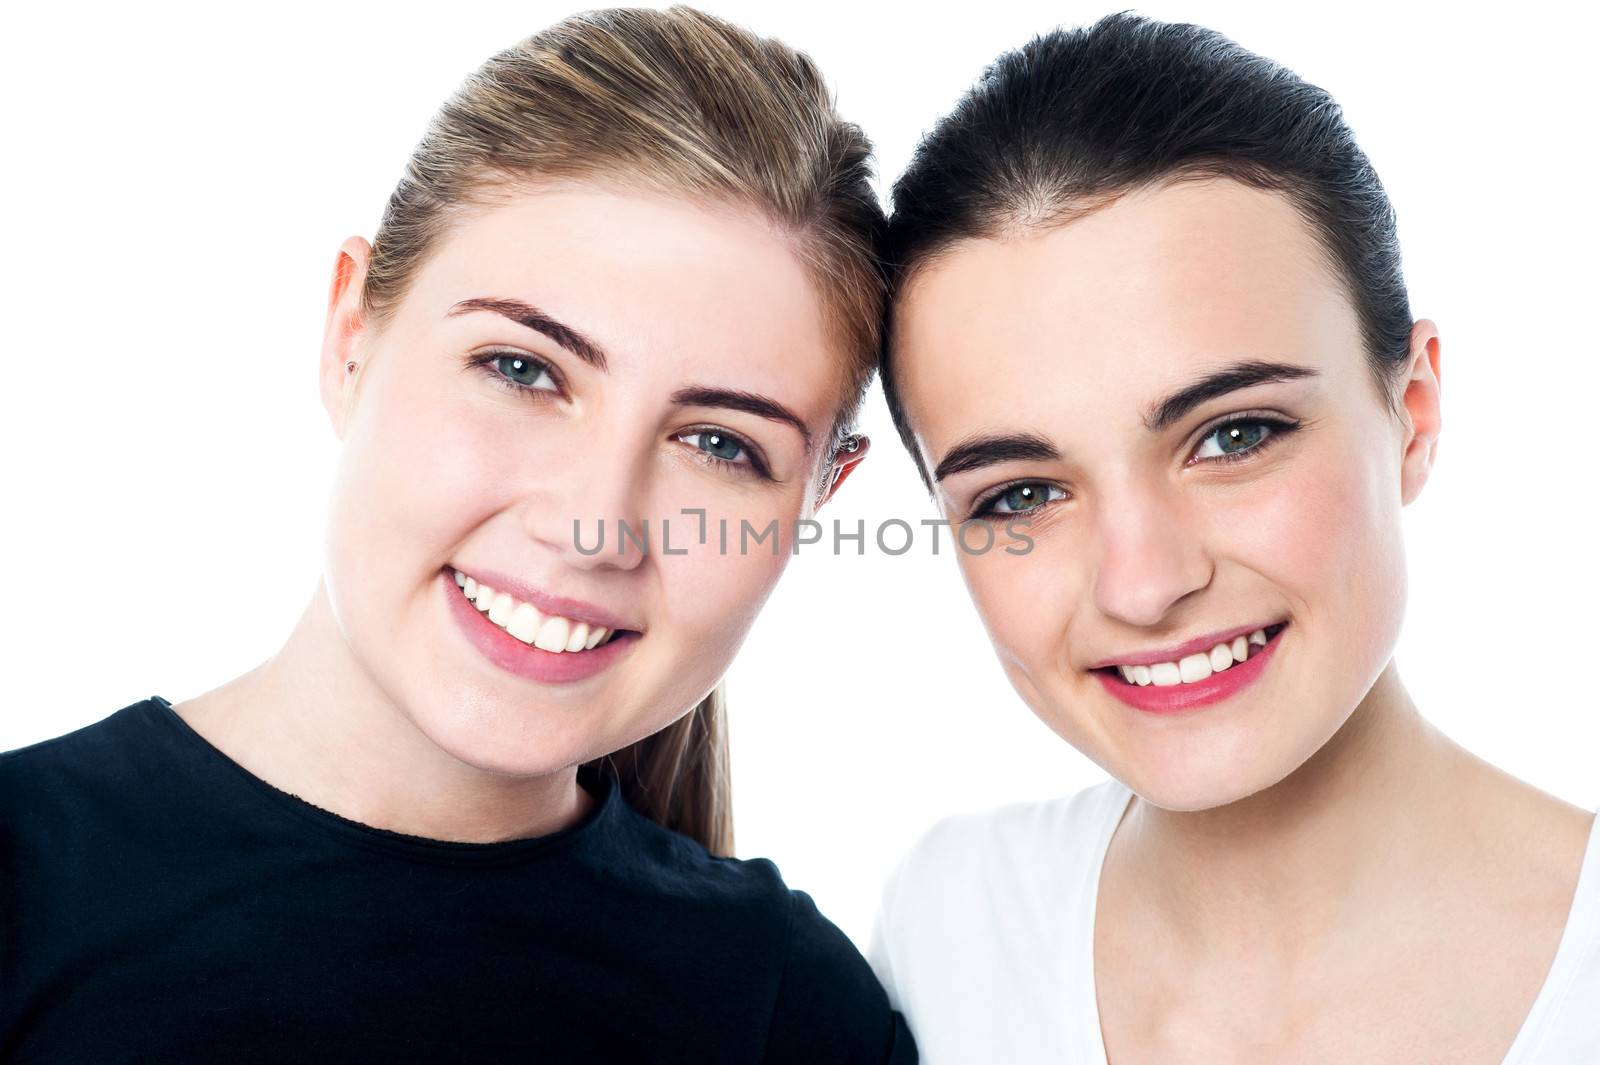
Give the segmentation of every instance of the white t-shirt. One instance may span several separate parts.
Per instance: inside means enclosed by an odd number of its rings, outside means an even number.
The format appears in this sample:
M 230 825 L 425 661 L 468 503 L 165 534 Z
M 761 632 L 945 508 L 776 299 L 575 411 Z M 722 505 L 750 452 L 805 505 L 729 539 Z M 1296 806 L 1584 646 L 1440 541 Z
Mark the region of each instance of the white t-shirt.
M 869 957 L 896 1007 L 906 1014 L 925 1065 L 1106 1065 L 1098 1016 L 1093 967 L 1093 934 L 1099 875 L 1111 839 L 1132 794 L 1113 780 L 1072 796 L 949 818 L 939 823 L 911 850 L 885 888 Z M 1600 820 L 1591 831 L 1572 907 L 1553 964 L 1503 1065 L 1595 1065 L 1600 1062 Z

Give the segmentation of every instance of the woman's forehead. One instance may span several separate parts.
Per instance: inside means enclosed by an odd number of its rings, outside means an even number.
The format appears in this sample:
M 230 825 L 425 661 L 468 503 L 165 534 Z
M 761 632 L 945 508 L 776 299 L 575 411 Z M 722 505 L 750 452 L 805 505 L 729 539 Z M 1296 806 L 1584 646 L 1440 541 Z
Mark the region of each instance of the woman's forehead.
M 1001 239 L 968 240 L 951 247 L 920 269 L 897 301 L 894 336 L 896 381 L 918 435 L 938 437 L 944 424 L 960 433 L 973 416 L 1009 411 L 1118 408 L 1130 412 L 1172 386 L 1218 365 L 1248 359 L 1329 363 L 1360 350 L 1357 318 L 1311 231 L 1287 197 L 1224 179 L 1137 191 L 1065 225 Z
M 794 247 L 755 212 L 606 187 L 569 186 L 523 193 L 465 218 L 448 233 L 419 272 L 408 306 L 413 322 L 440 322 L 463 300 L 514 300 L 529 304 L 603 345 L 615 369 L 677 362 L 756 382 L 746 387 L 808 391 L 831 386 L 837 375 L 824 307 Z

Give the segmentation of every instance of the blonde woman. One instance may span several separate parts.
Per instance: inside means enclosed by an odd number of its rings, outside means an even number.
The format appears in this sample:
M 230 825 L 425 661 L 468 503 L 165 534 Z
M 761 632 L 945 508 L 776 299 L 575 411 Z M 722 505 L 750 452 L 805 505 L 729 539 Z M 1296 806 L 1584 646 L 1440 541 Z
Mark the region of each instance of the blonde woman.
M 342 448 L 320 583 L 283 647 L 252 672 L 192 699 L 145 698 L 80 731 L 0 757 L 0 1055 L 9 1061 L 398 1061 L 903 1062 L 915 1052 L 860 954 L 769 862 L 733 860 L 724 724 L 717 683 L 784 565 L 794 521 L 820 506 L 867 451 L 848 430 L 875 360 L 883 288 L 872 251 L 880 223 L 861 132 L 835 115 L 822 79 L 806 57 L 689 9 L 577 15 L 488 60 L 440 110 L 392 196 L 374 241 L 347 239 L 333 267 L 320 369 L 321 395 Z M 779 530 L 779 542 L 741 551 L 694 532 L 726 522 Z

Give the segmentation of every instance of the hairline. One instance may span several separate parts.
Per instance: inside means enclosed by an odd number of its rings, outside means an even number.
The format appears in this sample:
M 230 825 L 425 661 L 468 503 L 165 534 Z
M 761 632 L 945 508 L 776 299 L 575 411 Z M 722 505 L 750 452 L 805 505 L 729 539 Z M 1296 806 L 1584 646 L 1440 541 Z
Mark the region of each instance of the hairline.
M 1317 259 L 1333 280 L 1340 298 L 1356 322 L 1363 356 L 1382 405 L 1392 418 L 1400 414 L 1392 380 L 1384 375 L 1391 372 L 1367 343 L 1354 279 L 1349 276 L 1324 227 L 1309 212 L 1295 176 L 1275 168 L 1232 162 L 1220 156 L 1197 156 L 1148 177 L 1075 194 L 1065 192 L 1056 206 L 1027 219 L 1020 210 L 996 208 L 982 213 L 984 224 L 967 233 L 952 232 L 917 251 L 908 269 L 896 264 L 890 282 L 879 366 L 885 393 L 896 397 L 891 413 L 925 484 L 932 492 L 931 474 L 913 441 L 914 433 L 899 390 L 892 381 L 897 363 L 895 324 L 903 303 L 929 270 L 967 246 L 983 242 L 1006 242 L 1060 230 L 1116 204 L 1130 194 L 1159 191 L 1182 184 L 1224 180 L 1281 197 L 1296 213 L 1316 249 Z

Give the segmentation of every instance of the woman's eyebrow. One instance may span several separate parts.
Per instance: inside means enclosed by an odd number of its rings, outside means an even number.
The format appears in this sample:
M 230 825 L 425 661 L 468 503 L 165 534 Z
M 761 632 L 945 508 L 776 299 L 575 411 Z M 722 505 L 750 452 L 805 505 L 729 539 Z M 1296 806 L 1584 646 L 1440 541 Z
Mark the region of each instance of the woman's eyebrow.
M 1060 457 L 1059 451 L 1046 439 L 1031 432 L 970 437 L 960 442 L 947 452 L 935 468 L 932 479 L 936 482 L 952 475 L 1010 461 L 1027 460 L 1054 460 Z
M 1144 425 L 1150 432 L 1158 432 L 1166 428 L 1197 406 L 1209 400 L 1234 391 L 1259 384 L 1317 376 L 1320 372 L 1304 365 L 1256 360 L 1248 360 L 1233 364 L 1211 373 L 1150 406 L 1143 416 Z
M 811 453 L 813 446 L 812 437 L 803 420 L 786 407 L 774 400 L 756 393 L 702 386 L 688 386 L 677 390 L 670 397 L 673 404 L 732 409 L 792 425 L 800 434 L 807 454 Z
M 485 311 L 497 314 L 527 328 L 543 334 L 569 351 L 583 361 L 603 372 L 607 371 L 607 359 L 602 349 L 578 331 L 567 326 L 527 303 L 512 299 L 481 297 L 460 301 L 450 308 L 446 316 L 454 316 L 475 311 Z

